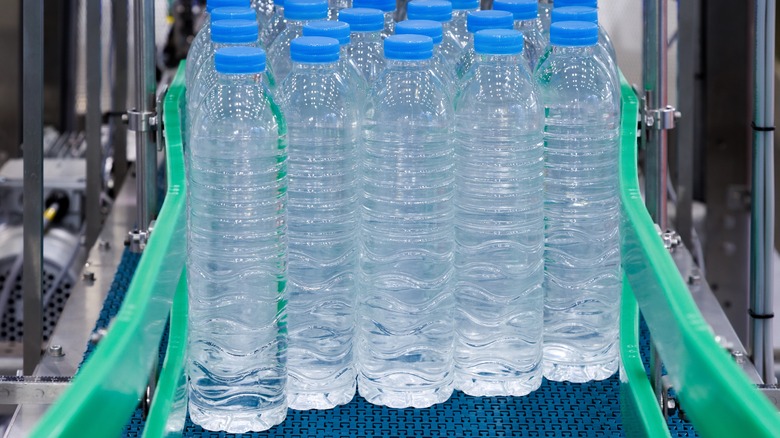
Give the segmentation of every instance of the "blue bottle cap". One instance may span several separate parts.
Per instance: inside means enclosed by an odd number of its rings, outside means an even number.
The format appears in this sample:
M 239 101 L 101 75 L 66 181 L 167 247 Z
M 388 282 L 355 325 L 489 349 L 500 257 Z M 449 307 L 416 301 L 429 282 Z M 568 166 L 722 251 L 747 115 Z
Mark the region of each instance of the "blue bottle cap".
M 250 47 L 226 47 L 218 49 L 215 54 L 215 67 L 217 72 L 229 74 L 256 74 L 264 72 L 266 67 L 266 54 L 264 50 L 260 48 Z
M 563 21 L 551 24 L 550 31 L 550 44 L 558 46 L 592 46 L 597 44 L 598 40 L 598 26 L 594 23 L 579 21 Z
M 384 14 L 380 9 L 360 8 L 347 8 L 338 12 L 338 20 L 348 23 L 352 32 L 379 31 L 384 28 Z
M 357 8 L 365 8 L 378 9 L 384 12 L 391 12 L 396 10 L 396 0 L 353 0 L 352 7 Z
M 453 4 L 451 2 L 443 0 L 413 0 L 407 4 L 407 17 L 411 20 L 429 20 L 441 22 L 451 21 L 452 17 Z
M 206 10 L 210 13 L 213 9 L 225 7 L 250 7 L 250 0 L 208 0 L 206 6 Z
M 538 16 L 538 2 L 535 0 L 494 0 L 493 7 L 494 10 L 498 10 L 511 12 L 514 16 L 514 20 L 525 20 L 536 19 Z
M 211 33 L 211 38 L 213 43 L 222 44 L 250 44 L 258 41 L 258 23 L 254 20 L 243 20 L 232 19 L 228 20 L 220 20 L 212 22 Z
M 437 21 L 427 20 L 407 20 L 396 23 L 395 32 L 398 35 L 410 34 L 427 36 L 431 38 L 434 44 L 438 44 L 442 42 L 443 36 L 443 27 L 441 23 Z
M 433 41 L 430 37 L 422 35 L 390 35 L 384 41 L 384 51 L 386 59 L 401 60 L 426 60 L 431 58 L 433 54 Z
M 575 6 L 583 6 L 597 8 L 597 0 L 554 0 L 553 5 L 554 8 L 560 7 Z
M 474 42 L 475 52 L 480 54 L 499 55 L 514 55 L 522 53 L 524 41 L 522 33 L 516 30 L 502 29 L 487 29 L 478 31 L 474 35 Z
M 326 19 L 328 12 L 328 0 L 285 0 L 284 9 L 284 18 L 292 20 L 311 20 Z
M 216 8 L 211 11 L 211 21 L 213 22 L 221 20 L 257 20 L 257 13 L 253 8 L 247 7 L 223 7 L 219 8 Z
M 452 3 L 453 10 L 466 10 L 477 9 L 479 6 L 479 0 L 453 0 Z
M 275 6 L 284 7 L 284 0 L 273 0 L 273 2 Z
M 350 26 L 348 23 L 341 21 L 330 21 L 322 20 L 320 21 L 314 21 L 307 24 L 303 27 L 303 36 L 315 36 L 333 38 L 339 41 L 339 45 L 347 45 L 350 41 Z
M 598 10 L 592 7 L 576 6 L 572 6 L 568 7 L 561 7 L 553 9 L 551 16 L 551 22 L 570 21 L 581 21 L 590 22 L 598 24 Z
M 316 36 L 302 36 L 292 40 L 290 44 L 290 52 L 292 61 L 303 63 L 332 63 L 339 61 L 339 54 L 340 46 L 338 40 L 333 38 Z
M 469 33 L 474 33 L 480 30 L 497 28 L 504 29 L 513 29 L 514 21 L 513 15 L 509 12 L 505 11 L 488 10 L 469 12 L 467 18 L 467 29 Z

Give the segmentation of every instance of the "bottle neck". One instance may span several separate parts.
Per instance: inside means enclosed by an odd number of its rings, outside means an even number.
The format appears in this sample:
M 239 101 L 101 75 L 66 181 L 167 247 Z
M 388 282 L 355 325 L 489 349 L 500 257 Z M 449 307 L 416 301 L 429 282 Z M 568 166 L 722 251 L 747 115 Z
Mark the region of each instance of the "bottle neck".
M 359 31 L 351 32 L 350 39 L 351 37 L 351 43 L 362 42 L 381 42 L 381 29 L 376 31 Z
M 495 67 L 506 66 L 512 66 L 519 65 L 523 58 L 521 54 L 498 55 L 496 54 L 485 54 L 477 53 L 476 62 L 480 65 Z
M 284 17 L 284 9 L 283 5 L 276 5 L 275 3 L 274 7 L 274 11 L 273 13 L 280 16 L 280 17 Z
M 422 60 L 407 60 L 387 59 L 386 63 L 387 69 L 398 70 L 419 70 L 428 69 L 432 67 L 433 58 L 429 58 Z
M 218 82 L 222 84 L 239 85 L 254 85 L 262 83 L 262 77 L 264 72 L 257 73 L 243 74 L 227 73 L 217 72 Z
M 535 19 L 515 20 L 514 25 L 515 29 L 521 31 L 534 31 L 539 29 L 540 23 L 539 18 L 533 18 Z
M 293 71 L 299 73 L 322 74 L 331 74 L 337 70 L 337 62 L 319 63 L 312 63 L 293 61 Z
M 302 34 L 302 28 L 312 20 L 296 20 L 286 19 L 286 28 L 290 31 L 295 32 L 298 34 Z
M 222 48 L 229 47 L 245 47 L 243 46 L 259 47 L 259 43 L 258 39 L 253 41 L 243 42 L 223 42 L 219 43 L 215 42 L 213 43 L 214 47 L 214 50 L 218 50 Z
M 347 59 L 349 47 L 349 44 L 345 44 L 340 46 L 340 60 L 342 60 Z
M 394 17 L 395 11 L 393 10 L 394 11 L 384 12 L 384 29 L 388 29 L 393 25 L 394 21 Z
M 596 45 L 588 46 L 566 46 L 552 45 L 552 53 L 556 55 L 577 56 L 593 56 Z

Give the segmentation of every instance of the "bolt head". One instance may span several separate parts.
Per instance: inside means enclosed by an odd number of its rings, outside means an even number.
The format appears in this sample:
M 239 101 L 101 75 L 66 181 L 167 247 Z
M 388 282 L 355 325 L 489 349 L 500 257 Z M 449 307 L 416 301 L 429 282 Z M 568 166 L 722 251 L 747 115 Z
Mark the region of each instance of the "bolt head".
M 50 356 L 55 357 L 61 357 L 65 355 L 63 349 L 61 345 L 53 344 L 48 347 L 48 352 Z

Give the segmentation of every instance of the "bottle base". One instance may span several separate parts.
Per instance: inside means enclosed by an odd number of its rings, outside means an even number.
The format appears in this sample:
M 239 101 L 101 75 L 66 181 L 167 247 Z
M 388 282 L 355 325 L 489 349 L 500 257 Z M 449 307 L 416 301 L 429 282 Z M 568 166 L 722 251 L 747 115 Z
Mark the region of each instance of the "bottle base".
M 356 386 L 353 380 L 353 384 L 349 387 L 330 390 L 326 392 L 315 392 L 297 391 L 293 388 L 288 388 L 288 398 L 289 408 L 295 410 L 313 410 L 311 409 L 322 410 L 331 409 L 348 403 L 353 399 L 356 391 Z
M 366 379 L 358 378 L 358 393 L 370 403 L 375 405 L 386 406 L 392 408 L 409 408 L 409 407 L 421 409 L 430 407 L 436 404 L 443 403 L 449 399 L 453 391 L 453 386 L 452 382 L 440 386 L 422 390 L 417 389 L 401 390 L 389 389 L 380 387 L 370 382 Z
M 530 378 L 525 379 L 516 377 L 509 379 L 500 380 L 494 379 L 483 379 L 478 377 L 467 375 L 460 376 L 456 374 L 455 381 L 455 388 L 470 396 L 481 397 L 509 396 L 518 397 L 527 395 L 536 390 L 541 386 L 542 380 L 542 375 L 538 374 Z
M 543 368 L 544 377 L 548 380 L 562 382 L 582 383 L 592 381 L 598 381 L 607 379 L 616 373 L 619 367 L 619 358 L 615 357 L 606 362 L 585 365 L 579 364 L 558 363 L 551 361 L 544 361 Z
M 269 410 L 260 412 L 256 409 L 251 411 L 221 410 L 208 408 L 204 409 L 189 403 L 189 410 L 190 417 L 194 423 L 209 431 L 221 431 L 232 433 L 258 432 L 267 430 L 281 423 L 285 420 L 287 413 L 287 409 L 285 405 Z

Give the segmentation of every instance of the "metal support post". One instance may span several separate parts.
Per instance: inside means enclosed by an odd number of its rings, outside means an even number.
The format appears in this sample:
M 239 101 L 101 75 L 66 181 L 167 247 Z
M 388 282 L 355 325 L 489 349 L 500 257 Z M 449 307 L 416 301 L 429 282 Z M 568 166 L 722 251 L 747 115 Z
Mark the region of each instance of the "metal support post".
M 749 310 L 751 335 L 751 355 L 757 371 L 766 384 L 775 384 L 772 323 L 773 317 L 773 264 L 775 207 L 774 202 L 774 96 L 775 0 L 756 0 L 755 23 L 756 39 L 755 43 L 754 98 L 752 177 L 750 284 L 750 305 Z
M 111 24 L 113 45 L 114 51 L 113 66 L 112 110 L 115 114 L 124 113 L 127 108 L 128 74 L 128 0 L 114 0 L 112 4 L 112 11 Z M 113 118 L 110 123 L 113 134 L 113 154 L 114 190 L 117 194 L 127 172 L 127 126 L 123 120 Z
M 87 103 L 86 128 L 87 150 L 86 154 L 87 164 L 86 221 L 86 236 L 85 245 L 88 249 L 95 241 L 102 227 L 103 218 L 100 196 L 103 188 L 102 167 L 102 152 L 101 129 L 102 124 L 101 93 L 101 1 L 92 0 L 86 2 L 86 69 Z
M 667 149 L 668 143 L 667 130 L 674 127 L 674 109 L 668 107 L 667 86 L 667 0 L 644 0 L 643 28 L 644 32 L 643 51 L 643 78 L 645 97 L 643 140 L 647 158 L 645 177 L 646 181 L 646 203 L 651 216 L 663 231 L 667 231 Z
M 137 252 L 142 251 L 145 246 L 156 211 L 157 203 L 156 175 L 157 171 L 157 150 L 155 129 L 157 129 L 156 104 L 155 30 L 154 9 L 154 0 L 134 0 L 135 63 L 136 69 L 135 108 L 128 112 L 129 129 L 136 132 L 136 171 L 138 191 L 137 220 L 137 229 L 131 232 L 131 249 Z
M 23 184 L 23 215 L 24 219 L 23 240 L 23 282 L 24 324 L 23 370 L 25 375 L 31 375 L 40 360 L 42 343 L 42 269 L 43 247 L 42 243 L 43 229 L 43 52 L 43 0 L 25 0 L 22 5 L 23 71 L 22 78 L 23 126 L 22 135 L 25 178 Z

